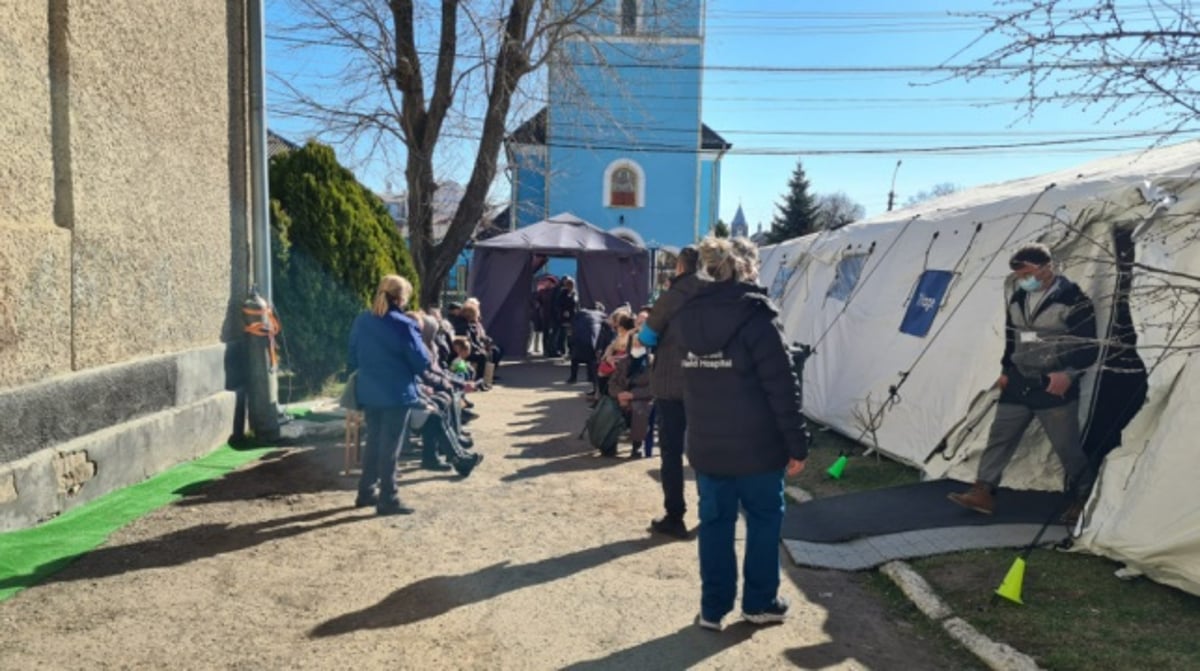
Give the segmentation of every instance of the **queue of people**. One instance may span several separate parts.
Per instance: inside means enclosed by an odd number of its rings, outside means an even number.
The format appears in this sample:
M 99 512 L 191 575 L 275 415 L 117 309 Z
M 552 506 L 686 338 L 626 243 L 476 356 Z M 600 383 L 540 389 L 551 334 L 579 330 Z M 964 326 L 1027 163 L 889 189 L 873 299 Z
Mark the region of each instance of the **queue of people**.
M 398 497 L 396 474 L 399 454 L 410 441 L 410 435 L 419 433 L 421 440 L 421 468 L 438 472 L 455 470 L 464 479 L 483 461 L 483 455 L 473 450 L 473 437 L 465 425 L 477 416 L 467 393 L 487 389 L 488 364 L 498 357 L 478 322 L 478 301 L 451 309 L 451 318 L 461 322 L 457 328 L 434 307 L 424 312 L 405 310 L 412 298 L 412 285 L 403 277 L 389 274 L 380 280 L 371 309 L 357 316 L 350 331 L 348 365 L 355 378 L 354 395 L 364 415 L 367 435 L 355 507 L 374 507 L 379 515 L 411 514 L 414 509 Z
M 683 541 L 693 537 L 686 524 L 684 454 L 696 474 L 701 595 L 697 626 L 718 631 L 738 600 L 739 571 L 735 551 L 735 528 L 740 511 L 746 519 L 745 557 L 741 569 L 741 609 L 744 620 L 758 625 L 784 621 L 790 606 L 780 594 L 779 542 L 785 506 L 784 481 L 802 472 L 809 449 L 799 385 L 778 319 L 778 310 L 758 283 L 757 247 L 745 240 L 710 237 L 681 251 L 668 289 L 649 307 L 620 306 L 609 314 L 601 304 L 582 308 L 570 277 L 534 298 L 548 356 L 570 355 L 570 383 L 576 383 L 581 366 L 592 386 L 588 400 L 621 409 L 632 459 L 647 456 L 657 430 L 661 455 L 662 514 L 649 522 L 650 532 Z M 422 467 L 468 474 L 481 460 L 464 425 L 472 413 L 465 394 L 489 386 L 502 354 L 484 331 L 476 299 L 450 306 L 447 320 L 435 308 L 425 313 L 405 313 L 412 288 L 401 277 L 384 277 L 371 310 L 356 319 L 351 333 L 350 366 L 359 371 L 358 398 L 366 413 L 368 437 L 356 506 L 374 505 L 380 515 L 412 512 L 396 493 L 396 454 L 410 428 L 422 430 Z M 987 515 L 994 511 L 996 487 L 1024 432 L 1035 417 L 1046 432 L 1067 473 L 1067 489 L 1082 502 L 1095 477 L 1081 449 L 1077 412 L 1080 376 L 1097 361 L 1094 309 L 1080 288 L 1055 271 L 1048 247 L 1026 244 L 1009 259 L 1018 288 L 1007 305 L 1007 342 L 997 386 L 1003 393 L 975 486 L 950 497 L 955 503 Z M 605 447 L 602 456 L 617 457 L 617 447 Z

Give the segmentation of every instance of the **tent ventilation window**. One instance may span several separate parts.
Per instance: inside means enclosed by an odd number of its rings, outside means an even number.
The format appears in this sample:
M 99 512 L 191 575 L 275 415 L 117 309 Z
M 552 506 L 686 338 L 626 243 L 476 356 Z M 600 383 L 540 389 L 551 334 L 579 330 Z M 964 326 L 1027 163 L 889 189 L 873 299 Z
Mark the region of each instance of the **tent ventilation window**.
M 849 299 L 861 276 L 867 257 L 866 253 L 855 253 L 843 257 L 839 261 L 835 272 L 835 276 L 827 292 L 827 297 L 844 302 Z

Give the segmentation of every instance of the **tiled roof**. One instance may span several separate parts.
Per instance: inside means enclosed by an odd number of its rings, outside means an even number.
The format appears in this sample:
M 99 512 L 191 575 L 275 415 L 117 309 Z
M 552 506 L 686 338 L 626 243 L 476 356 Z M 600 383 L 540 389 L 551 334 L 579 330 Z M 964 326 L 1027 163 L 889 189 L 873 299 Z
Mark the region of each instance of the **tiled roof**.
M 299 148 L 301 146 L 267 129 L 267 144 L 268 158 L 272 158 L 280 154 Z

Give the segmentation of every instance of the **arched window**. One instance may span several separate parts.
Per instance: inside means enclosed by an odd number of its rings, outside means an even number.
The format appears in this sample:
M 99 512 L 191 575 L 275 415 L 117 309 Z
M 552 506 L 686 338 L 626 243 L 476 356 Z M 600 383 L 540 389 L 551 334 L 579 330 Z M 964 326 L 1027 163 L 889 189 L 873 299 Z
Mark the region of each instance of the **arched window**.
M 638 0 L 621 0 L 620 27 L 620 34 L 624 36 L 629 36 L 636 35 L 638 31 Z
M 644 198 L 645 190 L 643 170 L 637 164 L 627 160 L 621 160 L 610 164 L 605 173 L 604 195 L 605 194 L 604 204 L 608 207 L 636 208 L 644 206 Z

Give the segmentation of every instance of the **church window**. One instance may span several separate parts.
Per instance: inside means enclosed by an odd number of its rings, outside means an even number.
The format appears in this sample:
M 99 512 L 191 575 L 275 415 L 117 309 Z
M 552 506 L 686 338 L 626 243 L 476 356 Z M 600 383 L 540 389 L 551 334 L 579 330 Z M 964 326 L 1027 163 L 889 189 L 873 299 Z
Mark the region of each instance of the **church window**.
M 639 208 L 645 206 L 645 176 L 640 165 L 628 159 L 619 159 L 610 164 L 605 171 L 603 189 L 603 203 L 605 207 L 630 208 Z
M 638 18 L 638 0 L 620 0 L 621 11 L 620 14 L 620 35 L 629 36 L 637 34 Z
M 637 181 L 637 176 L 630 167 L 621 167 L 613 172 L 611 192 L 611 206 L 636 207 Z

